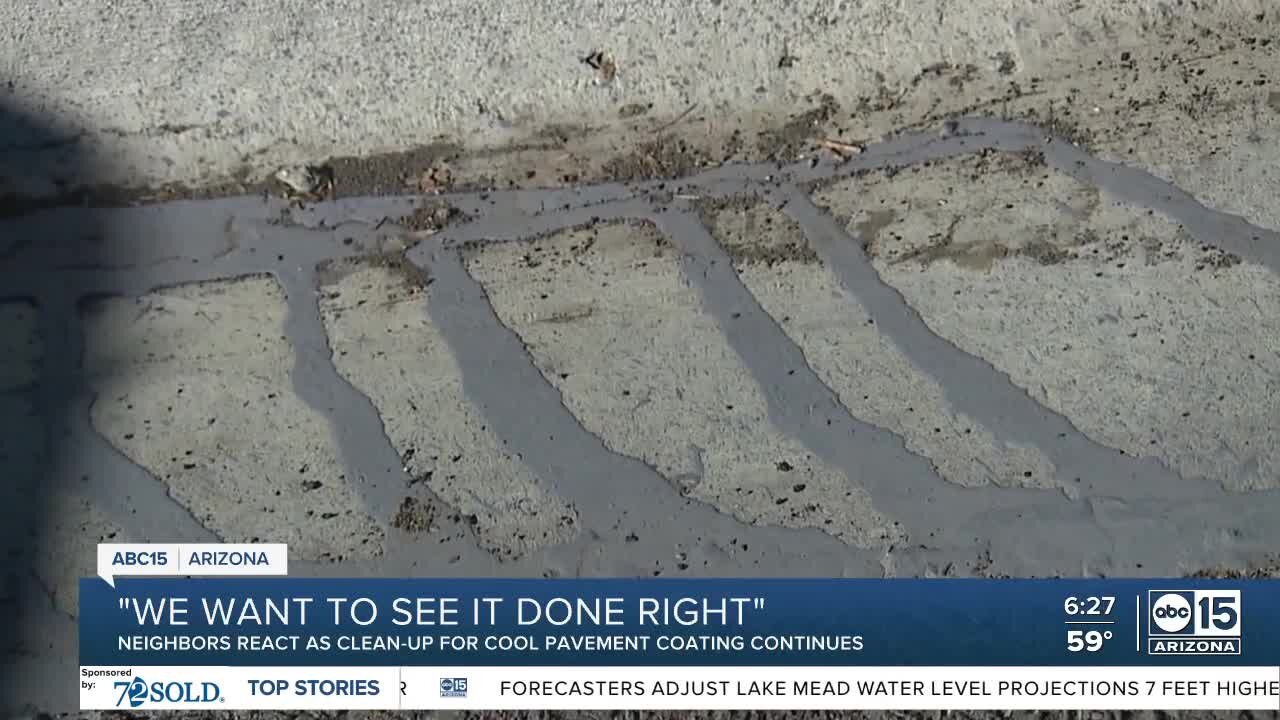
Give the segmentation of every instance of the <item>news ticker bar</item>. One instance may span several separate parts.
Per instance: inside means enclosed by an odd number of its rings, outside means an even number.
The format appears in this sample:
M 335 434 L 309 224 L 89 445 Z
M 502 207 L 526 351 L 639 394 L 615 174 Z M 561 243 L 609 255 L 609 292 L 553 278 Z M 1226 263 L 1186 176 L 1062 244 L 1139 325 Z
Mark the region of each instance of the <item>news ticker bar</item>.
M 81 710 L 681 710 L 1271 710 L 1280 709 L 1280 667 L 1034 667 L 871 667 L 849 668 L 817 667 L 388 667 L 80 667 Z

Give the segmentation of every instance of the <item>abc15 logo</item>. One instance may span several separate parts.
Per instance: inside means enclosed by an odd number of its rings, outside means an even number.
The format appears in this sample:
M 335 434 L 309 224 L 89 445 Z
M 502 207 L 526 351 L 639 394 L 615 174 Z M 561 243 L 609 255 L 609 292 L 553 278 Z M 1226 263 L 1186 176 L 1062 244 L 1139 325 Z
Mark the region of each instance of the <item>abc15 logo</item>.
M 1241 633 L 1241 590 L 1210 589 L 1206 590 L 1149 590 L 1148 632 L 1152 636 L 1207 637 L 1239 637 Z

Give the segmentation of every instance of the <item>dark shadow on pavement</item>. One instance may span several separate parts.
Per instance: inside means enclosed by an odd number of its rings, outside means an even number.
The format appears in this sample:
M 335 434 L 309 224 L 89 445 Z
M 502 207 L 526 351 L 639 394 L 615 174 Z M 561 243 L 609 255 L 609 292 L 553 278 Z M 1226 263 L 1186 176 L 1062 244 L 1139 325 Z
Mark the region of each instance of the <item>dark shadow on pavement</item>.
M 81 423 L 76 397 L 80 392 L 80 331 L 77 320 L 77 302 L 93 283 L 92 270 L 57 276 L 48 273 L 49 258 L 78 255 L 80 243 L 97 242 L 90 254 L 101 259 L 111 254 L 89 211 L 65 205 L 83 205 L 85 196 L 70 191 L 92 175 L 93 162 L 81 151 L 77 139 L 57 129 L 56 119 L 20 110 L 12 95 L 0 98 L 0 472 L 0 552 L 4 558 L 0 582 L 0 713 L 46 711 L 51 698 L 63 709 L 76 708 L 76 644 L 73 615 L 77 601 L 66 578 L 90 560 L 81 555 L 101 538 L 84 536 L 73 520 L 59 515 L 85 501 L 72 476 L 77 451 L 69 429 Z M 55 527 L 61 541 L 51 542 Z

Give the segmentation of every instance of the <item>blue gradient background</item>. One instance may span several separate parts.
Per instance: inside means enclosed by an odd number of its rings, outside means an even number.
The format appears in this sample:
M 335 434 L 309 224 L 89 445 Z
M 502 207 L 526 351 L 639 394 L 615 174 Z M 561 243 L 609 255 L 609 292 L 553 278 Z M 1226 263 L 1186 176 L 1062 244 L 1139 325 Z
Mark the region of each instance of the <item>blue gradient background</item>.
M 80 665 L 371 666 L 483 665 L 687 666 L 715 665 L 910 666 L 914 665 L 995 666 L 1199 665 L 1280 665 L 1280 582 L 1267 580 L 1103 580 L 621 579 L 389 579 L 205 578 L 195 579 L 117 578 L 115 590 L 98 577 L 80 580 Z M 660 652 L 654 649 L 642 653 L 538 652 L 453 652 L 437 648 L 426 652 L 240 652 L 233 649 L 235 635 L 534 635 L 654 635 L 862 635 L 865 648 L 859 652 Z M 1227 588 L 1242 590 L 1242 654 L 1237 656 L 1154 656 L 1146 654 L 1147 590 Z M 747 610 L 744 626 L 639 626 L 636 621 L 639 597 L 764 597 L 764 610 Z M 622 626 L 515 626 L 515 598 L 624 597 L 627 623 Z M 314 597 L 306 627 L 207 626 L 199 601 L 203 598 Z M 233 650 L 225 652 L 118 652 L 117 635 L 232 635 Z M 417 596 L 459 598 L 459 626 L 393 626 L 392 599 Z M 183 627 L 139 627 L 132 611 L 119 610 L 118 597 L 150 598 L 187 597 L 190 624 Z M 323 597 L 369 597 L 379 605 L 380 619 L 370 626 L 334 626 L 330 607 Z M 1069 597 L 1114 596 L 1116 600 L 1107 625 L 1066 625 L 1067 617 L 1063 600 Z M 1066 639 L 1069 628 L 1110 630 L 1114 635 L 1099 652 L 1067 652 Z M 469 625 L 473 597 L 504 597 L 498 625 Z M 1136 628 L 1135 602 L 1140 597 L 1142 627 Z M 1135 629 L 1141 631 L 1141 650 L 1135 648 Z

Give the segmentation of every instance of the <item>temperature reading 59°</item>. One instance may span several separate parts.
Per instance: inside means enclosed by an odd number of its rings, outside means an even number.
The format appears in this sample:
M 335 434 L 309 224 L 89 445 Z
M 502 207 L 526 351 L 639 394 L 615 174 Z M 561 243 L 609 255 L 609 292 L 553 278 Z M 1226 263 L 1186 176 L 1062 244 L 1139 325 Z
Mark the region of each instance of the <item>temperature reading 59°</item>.
M 1086 630 L 1072 629 L 1067 631 L 1067 649 L 1071 652 L 1096 652 L 1100 650 L 1105 642 L 1113 637 L 1113 632 L 1109 630 Z

